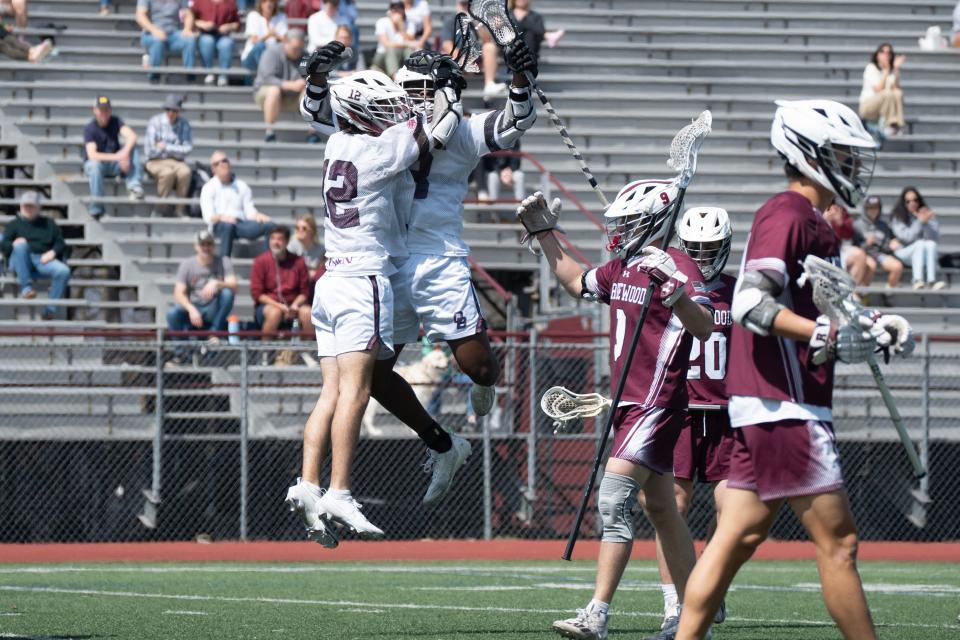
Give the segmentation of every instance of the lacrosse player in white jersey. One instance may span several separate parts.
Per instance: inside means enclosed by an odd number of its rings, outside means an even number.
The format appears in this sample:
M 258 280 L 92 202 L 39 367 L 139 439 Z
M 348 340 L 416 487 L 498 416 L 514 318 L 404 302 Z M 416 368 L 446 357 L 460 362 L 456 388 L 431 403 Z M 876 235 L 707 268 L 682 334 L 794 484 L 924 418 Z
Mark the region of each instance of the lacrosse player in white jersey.
M 359 435 L 361 419 L 369 399 L 371 378 L 376 359 L 392 357 L 393 297 L 389 276 L 396 270 L 391 260 L 406 257 L 405 232 L 409 210 L 397 203 L 409 203 L 414 185 L 407 169 L 435 146 L 443 146 L 456 131 L 463 111 L 453 90 L 438 89 L 431 123 L 412 111 L 406 93 L 386 75 L 372 70 L 354 74 L 327 86 L 326 77 L 344 53 L 343 45 L 333 42 L 304 57 L 299 66 L 309 83 L 300 108 L 303 116 L 317 131 L 329 135 L 325 148 L 322 178 L 326 210 L 324 237 L 327 257 L 326 272 L 316 285 L 312 317 L 317 337 L 323 383 L 321 395 L 305 427 L 302 478 L 288 491 L 287 503 L 302 519 L 309 537 L 330 548 L 338 543 L 329 521 L 336 522 L 366 538 L 381 538 L 384 532 L 364 518 L 350 492 L 350 473 Z M 319 488 L 319 468 L 329 447 L 332 454 L 330 484 L 327 490 Z
M 472 452 L 468 440 L 444 430 L 426 411 L 407 382 L 392 369 L 404 344 L 417 341 L 421 325 L 430 342 L 446 341 L 462 371 L 473 380 L 471 399 L 476 414 L 485 416 L 492 408 L 499 365 L 490 345 L 466 258 L 470 249 L 462 238 L 462 208 L 469 177 L 482 156 L 511 146 L 535 123 L 536 113 L 525 72 L 537 73 L 536 62 L 521 38 L 503 52 L 508 66 L 515 74 L 504 109 L 474 115 L 462 121 L 444 148 L 420 155 L 419 163 L 410 169 L 415 183 L 405 246 L 411 255 L 392 278 L 394 297 L 394 356 L 377 362 L 371 395 L 383 406 L 419 434 L 428 447 L 432 477 L 423 502 L 433 504 L 450 490 L 455 473 Z M 467 86 L 459 66 L 448 56 L 422 50 L 411 55 L 395 77 L 411 99 L 415 112 L 432 119 L 438 83 L 450 86 L 458 93 Z

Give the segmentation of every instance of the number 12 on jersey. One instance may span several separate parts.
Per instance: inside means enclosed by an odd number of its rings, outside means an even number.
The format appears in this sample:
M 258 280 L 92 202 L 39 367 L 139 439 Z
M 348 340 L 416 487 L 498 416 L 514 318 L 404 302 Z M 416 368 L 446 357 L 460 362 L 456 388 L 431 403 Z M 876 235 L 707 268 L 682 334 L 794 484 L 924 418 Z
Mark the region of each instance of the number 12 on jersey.
M 725 334 L 721 332 L 713 332 L 705 342 L 694 338 L 691 348 L 690 357 L 690 366 L 688 372 L 688 380 L 700 380 L 702 375 L 711 380 L 723 380 L 726 374 L 727 354 L 727 339 Z

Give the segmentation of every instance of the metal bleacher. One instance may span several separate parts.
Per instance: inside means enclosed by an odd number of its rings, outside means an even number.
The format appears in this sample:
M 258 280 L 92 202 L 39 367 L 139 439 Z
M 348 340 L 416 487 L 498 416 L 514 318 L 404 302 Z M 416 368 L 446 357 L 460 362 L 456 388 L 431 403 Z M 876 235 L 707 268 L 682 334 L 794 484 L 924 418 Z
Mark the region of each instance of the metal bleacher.
M 542 50 L 540 83 L 565 120 L 609 197 L 627 180 L 668 174 L 664 162 L 672 133 L 705 107 L 714 112 L 714 131 L 703 151 L 698 174 L 687 195 L 687 204 L 720 204 L 733 214 L 736 234 L 730 269 L 735 269 L 754 210 L 783 184 L 781 166 L 767 143 L 774 98 L 825 97 L 856 106 L 863 68 L 877 44 L 887 40 L 908 57 L 903 76 L 908 124 L 906 135 L 885 142 L 871 192 L 883 197 L 887 210 L 904 185 L 917 185 L 941 220 L 941 251 L 960 251 L 960 116 L 959 51 L 922 52 L 916 40 L 932 24 L 949 31 L 953 0 L 790 0 L 537 0 L 533 7 L 545 16 L 548 28 L 567 30 L 558 48 Z M 88 215 L 89 192 L 79 157 L 80 137 L 95 95 L 102 92 L 111 96 L 115 112 L 141 134 L 169 91 L 185 95 L 185 115 L 194 127 L 195 145 L 191 160 L 205 161 L 215 148 L 230 154 L 238 175 L 250 184 L 259 209 L 287 223 L 301 212 L 323 214 L 317 174 L 323 146 L 304 143 L 307 131 L 296 115 L 286 114 L 277 129 L 279 143 L 264 143 L 261 116 L 246 86 L 215 87 L 186 82 L 185 71 L 176 65 L 162 69 L 163 84 L 149 84 L 142 62 L 132 0 L 120 0 L 106 18 L 88 0 L 31 0 L 30 38 L 54 36 L 60 54 L 41 65 L 0 60 L 0 142 L 7 155 L 4 178 L 21 182 L 0 182 L 2 213 L 12 216 L 20 190 L 36 185 L 48 191 L 47 210 L 60 217 L 74 247 L 69 320 L 91 326 L 115 325 L 151 327 L 163 322 L 178 261 L 191 253 L 191 235 L 203 224 L 198 220 L 149 217 L 157 201 L 152 183 L 143 202 L 128 202 L 122 183 L 107 183 L 107 214 L 98 221 Z M 466 234 L 476 260 L 489 270 L 526 272 L 537 279 L 538 259 L 519 247 L 517 226 L 497 222 L 491 211 L 509 220 L 511 206 L 466 205 Z M 871 301 L 901 307 L 921 331 L 951 329 L 960 297 L 960 277 L 942 292 L 870 289 Z M 543 163 L 585 206 L 598 210 L 594 197 L 544 115 L 523 141 L 523 150 Z M 600 260 L 602 237 L 586 218 L 572 212 L 563 225 L 571 238 L 593 262 Z M 255 247 L 239 241 L 234 252 L 242 284 L 236 310 L 249 318 L 253 307 L 244 287 Z M 0 325 L 35 318 L 40 309 L 9 295 L 0 299 Z M 361 47 L 372 45 L 373 23 L 384 11 L 384 1 L 360 0 Z M 465 94 L 471 110 L 482 108 L 479 77 Z M 433 0 L 435 23 L 453 8 L 453 0 Z M 231 76 L 247 74 L 236 60 Z M 5 292 L 16 294 L 7 276 Z

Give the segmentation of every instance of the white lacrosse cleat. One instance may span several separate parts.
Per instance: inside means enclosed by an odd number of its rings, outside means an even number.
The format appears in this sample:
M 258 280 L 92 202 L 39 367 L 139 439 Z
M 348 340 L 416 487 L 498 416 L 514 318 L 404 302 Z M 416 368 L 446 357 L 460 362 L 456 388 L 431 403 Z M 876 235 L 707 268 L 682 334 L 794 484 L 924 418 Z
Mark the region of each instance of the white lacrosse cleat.
M 321 489 L 319 496 L 308 488 L 301 478 L 297 478 L 297 483 L 289 488 L 285 501 L 291 511 L 298 515 L 305 527 L 308 538 L 320 544 L 326 548 L 332 549 L 338 546 L 339 540 L 334 532 L 327 514 L 317 505 L 325 490 Z
M 496 394 L 495 387 L 491 386 L 485 386 L 473 384 L 471 388 L 471 401 L 474 411 L 477 416 L 485 416 L 490 413 L 493 407 Z
M 661 626 L 661 632 L 648 637 L 644 640 L 674 640 L 678 630 L 680 620 L 679 615 L 666 618 Z M 712 631 L 709 628 L 703 640 L 712 640 Z
M 424 505 L 429 505 L 439 500 L 450 490 L 456 473 L 472 453 L 472 447 L 466 439 L 451 433 L 452 446 L 447 452 L 441 453 L 428 449 L 429 458 L 424 465 L 424 472 L 432 472 L 431 480 L 423 500 Z
M 597 610 L 588 607 L 584 609 L 577 609 L 577 617 L 553 622 L 552 629 L 562 637 L 580 640 L 606 640 L 608 636 L 608 616 Z
M 726 609 L 725 600 L 723 600 L 719 608 L 714 617 L 714 624 L 720 624 L 724 622 L 727 614 Z
M 328 490 L 318 502 L 318 507 L 328 514 L 331 519 L 353 531 L 363 538 L 368 539 L 381 539 L 385 536 L 383 531 L 368 521 L 359 510 L 363 507 L 350 495 L 343 496 L 335 494 Z

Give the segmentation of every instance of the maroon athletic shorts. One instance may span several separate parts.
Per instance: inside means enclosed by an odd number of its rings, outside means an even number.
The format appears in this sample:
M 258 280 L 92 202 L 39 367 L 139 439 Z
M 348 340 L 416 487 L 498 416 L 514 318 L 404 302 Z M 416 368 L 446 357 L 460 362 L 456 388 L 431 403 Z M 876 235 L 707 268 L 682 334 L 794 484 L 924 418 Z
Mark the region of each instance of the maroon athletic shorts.
M 734 442 L 731 454 L 728 487 L 755 491 L 763 501 L 831 492 L 844 486 L 832 424 L 827 422 L 798 420 L 786 420 L 778 422 L 734 428 Z
M 727 479 L 729 472 L 729 459 L 733 444 L 733 435 L 726 407 L 714 410 L 689 409 L 686 413 L 686 418 L 675 447 L 673 456 L 674 474 L 677 478 L 712 483 Z
M 629 405 L 617 409 L 614 418 L 614 443 L 610 456 L 642 465 L 660 474 L 672 472 L 673 467 L 673 451 L 682 425 L 685 412 L 661 407 L 645 407 L 641 405 Z

